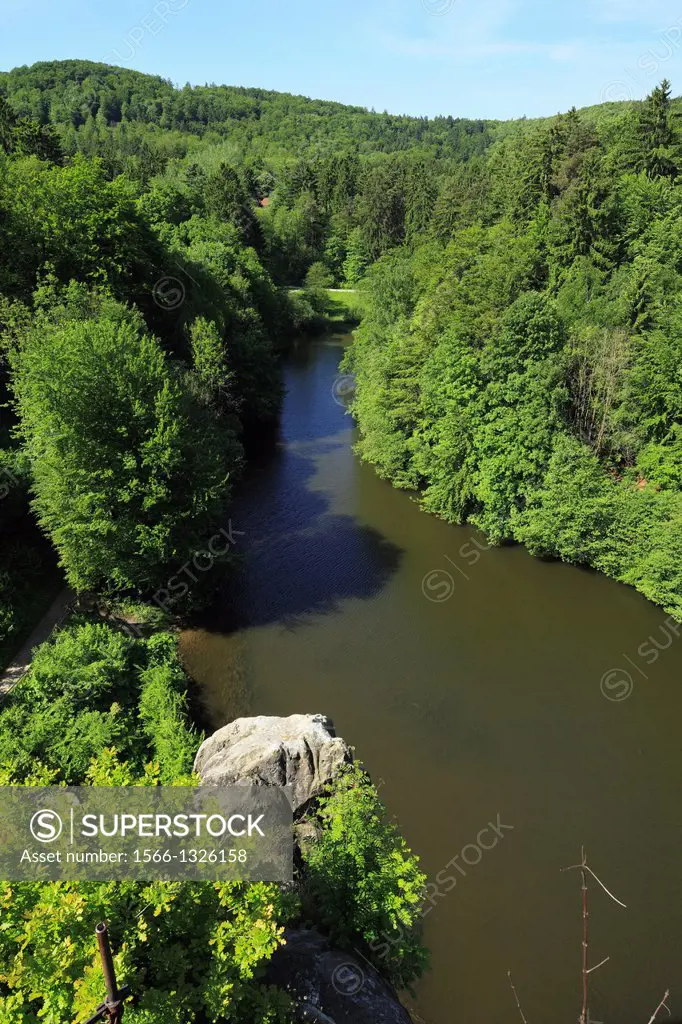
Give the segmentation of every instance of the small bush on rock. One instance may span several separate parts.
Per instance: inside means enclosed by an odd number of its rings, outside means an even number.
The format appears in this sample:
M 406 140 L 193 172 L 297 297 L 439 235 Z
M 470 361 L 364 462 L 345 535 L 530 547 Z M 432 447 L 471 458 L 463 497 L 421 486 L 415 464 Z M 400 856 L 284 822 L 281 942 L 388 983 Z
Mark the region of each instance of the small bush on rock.
M 320 802 L 318 815 L 322 830 L 318 841 L 305 846 L 302 852 L 307 874 L 304 901 L 309 914 L 327 929 L 333 941 L 348 948 L 363 944 L 367 958 L 398 986 L 408 985 L 421 974 L 427 964 L 427 952 L 421 940 L 420 925 L 426 877 L 420 869 L 418 858 L 412 854 L 397 827 L 386 819 L 386 810 L 367 774 L 355 763 L 346 767 Z

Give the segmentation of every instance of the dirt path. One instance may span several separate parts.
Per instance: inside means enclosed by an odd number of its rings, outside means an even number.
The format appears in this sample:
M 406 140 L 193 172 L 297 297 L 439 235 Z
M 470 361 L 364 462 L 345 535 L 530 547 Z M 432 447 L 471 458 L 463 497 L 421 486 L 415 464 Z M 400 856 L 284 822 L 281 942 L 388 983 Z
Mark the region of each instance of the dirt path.
M 28 638 L 10 665 L 0 677 L 0 701 L 13 689 L 25 674 L 30 666 L 33 649 L 47 640 L 53 631 L 67 617 L 76 594 L 66 587 L 57 597 Z
M 323 291 L 334 293 L 356 294 L 358 290 L 357 289 L 335 288 L 322 288 Z M 304 290 L 302 286 L 288 286 L 287 289 L 289 293 L 299 293 Z

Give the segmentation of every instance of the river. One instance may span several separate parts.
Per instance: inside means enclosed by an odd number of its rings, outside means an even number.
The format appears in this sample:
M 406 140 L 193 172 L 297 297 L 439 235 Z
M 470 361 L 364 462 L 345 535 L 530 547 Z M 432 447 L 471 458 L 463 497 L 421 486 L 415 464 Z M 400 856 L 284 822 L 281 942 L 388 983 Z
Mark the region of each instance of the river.
M 211 723 L 216 728 L 242 714 L 326 713 L 367 766 L 428 876 L 456 879 L 433 892 L 424 927 L 433 962 L 411 1002 L 419 1020 L 432 1024 L 520 1021 L 507 973 L 510 969 L 527 1021 L 576 1021 L 581 1007 L 581 900 L 579 872 L 560 870 L 577 862 L 584 844 L 590 866 L 627 909 L 617 906 L 594 882 L 589 884 L 590 964 L 610 960 L 591 976 L 591 1021 L 646 1024 L 668 986 L 674 1015 L 682 1016 L 682 874 L 681 773 L 682 646 L 662 612 L 633 591 L 587 570 L 533 559 L 520 546 L 489 550 L 482 535 L 426 515 L 409 495 L 393 489 L 353 455 L 354 425 L 332 394 L 344 338 L 333 336 L 299 345 L 286 368 L 287 391 L 278 442 L 252 465 L 232 513 L 232 526 L 246 560 L 203 621 L 182 637 L 183 657 L 202 691 Z

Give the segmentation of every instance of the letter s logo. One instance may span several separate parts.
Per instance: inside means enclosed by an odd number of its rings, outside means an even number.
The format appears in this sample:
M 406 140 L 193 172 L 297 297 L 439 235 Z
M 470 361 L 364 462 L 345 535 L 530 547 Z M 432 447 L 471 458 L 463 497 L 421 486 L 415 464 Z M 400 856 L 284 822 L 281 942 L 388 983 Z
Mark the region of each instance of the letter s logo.
M 56 812 L 48 809 L 44 809 L 35 813 L 31 819 L 30 824 L 30 830 L 35 839 L 43 843 L 47 843 L 55 841 L 62 834 L 63 824 L 61 818 Z

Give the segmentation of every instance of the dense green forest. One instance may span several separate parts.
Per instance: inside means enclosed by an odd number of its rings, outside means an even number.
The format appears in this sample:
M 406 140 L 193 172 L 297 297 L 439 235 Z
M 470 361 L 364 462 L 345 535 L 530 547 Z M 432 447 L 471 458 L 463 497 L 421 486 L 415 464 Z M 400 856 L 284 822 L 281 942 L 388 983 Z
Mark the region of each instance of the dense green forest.
M 0 74 L 0 662 L 5 665 L 62 582 L 117 609 L 109 624 L 78 616 L 38 651 L 28 677 L 0 707 L 0 777 L 5 784 L 193 784 L 191 761 L 199 742 L 173 633 L 156 631 L 148 602 L 226 520 L 251 439 L 276 423 L 282 395 L 280 364 L 295 336 L 323 325 L 330 312 L 326 288 L 349 285 L 362 291 L 365 314 L 345 361 L 357 384 L 352 409 L 360 429 L 359 453 L 397 486 L 415 491 L 426 509 L 453 522 L 472 522 L 497 543 L 520 541 L 536 554 L 594 566 L 682 617 L 682 213 L 682 127 L 666 81 L 644 103 L 610 104 L 533 123 L 410 118 L 254 89 L 214 86 L 176 88 L 163 79 L 90 62 L 64 60 Z M 377 967 L 396 983 L 410 983 L 425 966 L 418 925 L 423 875 L 383 810 L 371 782 L 356 768 L 316 810 L 320 841 L 309 854 L 307 905 L 273 885 L 0 885 L 0 1024 L 85 1020 L 101 997 L 102 979 L 95 962 L 91 927 L 104 915 L 116 919 L 120 969 L 141 994 L 130 1021 L 290 1021 L 289 997 L 262 985 L 262 969 L 289 921 L 313 920 L 343 946 L 371 953 L 376 936 L 386 937 L 394 953 Z M 136 637 L 119 628 L 129 610 L 153 623 Z
M 590 565 L 634 587 L 678 617 L 682 617 L 682 332 L 679 305 L 682 276 L 682 130 L 665 81 L 641 106 L 592 124 L 574 111 L 494 144 L 473 186 L 461 189 L 452 179 L 451 230 L 444 234 L 436 206 L 418 241 L 386 253 L 367 273 L 371 307 L 346 362 L 358 376 L 354 411 L 363 434 L 358 451 L 398 486 L 419 490 L 425 507 L 453 522 L 473 522 L 495 542 L 521 541 L 535 554 Z

